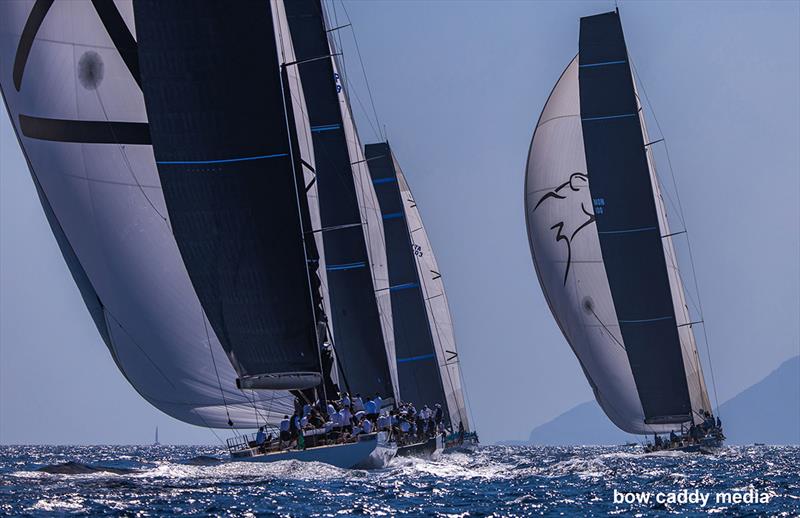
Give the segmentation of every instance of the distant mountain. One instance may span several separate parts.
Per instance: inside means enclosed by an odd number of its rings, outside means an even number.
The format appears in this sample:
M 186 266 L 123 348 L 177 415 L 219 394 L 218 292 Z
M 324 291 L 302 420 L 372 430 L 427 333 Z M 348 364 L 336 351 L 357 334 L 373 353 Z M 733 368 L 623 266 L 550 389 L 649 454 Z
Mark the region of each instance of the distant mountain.
M 618 429 L 605 415 L 596 400 L 591 400 L 575 407 L 552 420 L 537 427 L 530 434 L 528 443 L 539 445 L 574 445 L 597 444 L 609 445 L 620 444 L 639 439 Z
M 721 405 L 719 410 L 728 442 L 732 444 L 750 444 L 757 442 L 768 444 L 800 444 L 800 355 L 786 361 L 762 380 Z
M 800 444 L 800 355 L 786 361 L 766 377 L 721 405 L 720 414 L 729 444 L 751 444 L 755 442 L 770 444 Z M 620 444 L 630 441 L 637 441 L 638 437 L 627 434 L 616 428 L 605 415 L 596 402 L 592 400 L 578 405 L 552 420 L 537 427 L 530 434 L 528 444 L 550 445 L 603 444 Z M 502 444 L 520 443 L 518 441 L 507 441 Z

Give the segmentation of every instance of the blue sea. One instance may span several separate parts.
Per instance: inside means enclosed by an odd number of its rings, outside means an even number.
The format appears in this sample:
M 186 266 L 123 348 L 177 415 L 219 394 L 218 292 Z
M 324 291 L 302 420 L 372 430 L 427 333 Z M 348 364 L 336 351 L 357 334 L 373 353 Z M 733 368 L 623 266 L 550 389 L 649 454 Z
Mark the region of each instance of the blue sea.
M 19 516 L 69 515 L 182 516 L 295 516 L 402 515 L 417 516 L 638 515 L 800 516 L 800 447 L 726 447 L 717 455 L 675 453 L 643 455 L 638 447 L 553 447 L 485 446 L 472 453 L 443 454 L 431 460 L 397 459 L 388 467 L 377 470 L 342 470 L 323 464 L 292 462 L 261 464 L 223 461 L 224 452 L 214 447 L 168 446 L 0 446 L 0 514 Z M 640 493 L 677 499 L 708 493 L 708 502 L 694 501 L 614 503 L 615 490 L 619 499 Z M 718 494 L 731 499 L 738 493 L 739 503 L 715 501 Z

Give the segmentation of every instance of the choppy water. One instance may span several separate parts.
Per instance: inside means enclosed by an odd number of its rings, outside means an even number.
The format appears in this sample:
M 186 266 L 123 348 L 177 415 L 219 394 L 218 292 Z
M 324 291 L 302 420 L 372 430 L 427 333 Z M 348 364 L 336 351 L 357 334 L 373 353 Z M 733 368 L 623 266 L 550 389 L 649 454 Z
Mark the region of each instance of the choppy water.
M 632 511 L 646 514 L 799 515 L 800 511 L 800 447 L 728 447 L 716 456 L 676 453 L 641 456 L 634 447 L 483 447 L 473 453 L 445 454 L 435 460 L 403 459 L 380 471 L 342 470 L 323 464 L 284 462 L 269 464 L 220 462 L 223 451 L 207 447 L 128 447 L 0 446 L 0 513 L 12 515 L 41 515 L 50 514 L 163 516 L 168 515 L 392 515 L 475 516 L 627 514 Z M 613 504 L 613 490 L 622 491 L 680 492 L 685 489 L 711 493 L 709 504 Z M 745 492 L 752 490 L 769 497 L 769 504 L 719 504 L 714 501 L 716 492 Z

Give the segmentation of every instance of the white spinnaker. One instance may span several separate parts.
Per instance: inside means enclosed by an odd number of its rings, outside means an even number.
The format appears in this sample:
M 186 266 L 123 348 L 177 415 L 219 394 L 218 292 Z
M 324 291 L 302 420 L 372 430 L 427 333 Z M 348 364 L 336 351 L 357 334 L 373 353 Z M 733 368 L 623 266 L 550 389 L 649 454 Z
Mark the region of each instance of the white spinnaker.
M 340 87 L 339 98 L 345 136 L 352 166 L 352 171 L 362 222 L 377 303 L 381 321 L 381 325 L 395 400 L 400 401 L 391 300 L 389 286 L 388 266 L 382 217 L 376 193 L 374 189 L 350 107 L 347 91 L 340 75 L 337 60 L 333 59 L 333 69 Z M 329 37 L 329 47 L 334 48 L 332 41 Z
M 686 375 L 694 421 L 698 423 L 703 420 L 699 411 L 712 411 L 703 374 L 692 326 L 688 325 L 691 321 L 691 316 L 686 302 L 685 293 L 679 269 L 678 259 L 674 247 L 662 192 L 655 165 L 652 146 L 647 146 L 646 153 L 649 171 L 656 204 L 656 210 L 660 224 L 660 231 L 662 236 L 666 236 L 662 240 L 676 319 L 678 326 L 678 331 L 684 367 Z M 640 103 L 635 78 L 633 82 L 639 109 L 639 116 L 645 144 L 650 142 L 647 130 L 644 111 Z
M 563 73 L 547 101 L 534 132 L 527 164 L 525 194 L 526 221 L 530 245 L 539 281 L 550 308 L 564 335 L 577 357 L 600 405 L 615 425 L 629 433 L 642 434 L 669 430 L 670 426 L 644 424 L 645 416 L 626 353 L 603 261 L 596 224 L 589 221 L 594 213 L 589 189 L 581 123 L 578 77 L 578 60 L 577 55 Z
M 55 2 L 47 12 L 30 49 L 19 91 L 14 86 L 12 71 L 20 39 L 34 1 L 0 1 L 0 84 L 10 116 L 45 206 L 54 216 L 54 233 L 63 232 L 62 249 L 67 260 L 74 255 L 88 283 L 102 305 L 86 300 L 110 351 L 123 374 L 143 397 L 166 414 L 195 425 L 228 428 L 226 405 L 235 427 L 252 427 L 267 420 L 274 423 L 293 406 L 288 392 L 242 392 L 235 388 L 236 375 L 205 316 L 189 278 L 169 226 L 158 174 L 151 145 L 60 142 L 24 137 L 20 128 L 19 115 L 83 121 L 147 122 L 143 96 L 90 1 Z M 132 3 L 118 0 L 115 5 L 135 39 Z M 103 73 L 79 80 L 78 71 L 82 58 L 91 60 Z
M 455 428 L 461 422 L 467 431 L 471 430 L 461 377 L 461 373 L 452 320 L 441 274 L 419 211 L 407 181 L 395 157 L 391 156 L 397 173 L 398 184 L 403 203 L 418 274 L 420 280 L 438 363 L 449 414 Z

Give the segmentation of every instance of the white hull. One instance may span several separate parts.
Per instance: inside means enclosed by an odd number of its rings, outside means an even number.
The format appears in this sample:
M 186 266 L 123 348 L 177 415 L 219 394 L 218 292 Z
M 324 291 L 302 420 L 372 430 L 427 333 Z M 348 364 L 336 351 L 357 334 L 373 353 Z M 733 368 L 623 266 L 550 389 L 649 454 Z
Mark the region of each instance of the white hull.
M 359 468 L 379 468 L 385 466 L 394 456 L 397 450 L 394 446 L 386 442 L 381 433 L 369 436 L 362 436 L 358 442 L 335 445 L 322 446 L 301 450 L 294 449 L 264 454 L 254 449 L 240 451 L 231 459 L 236 461 L 257 462 L 272 462 L 292 460 L 307 462 L 320 462 L 344 469 Z

